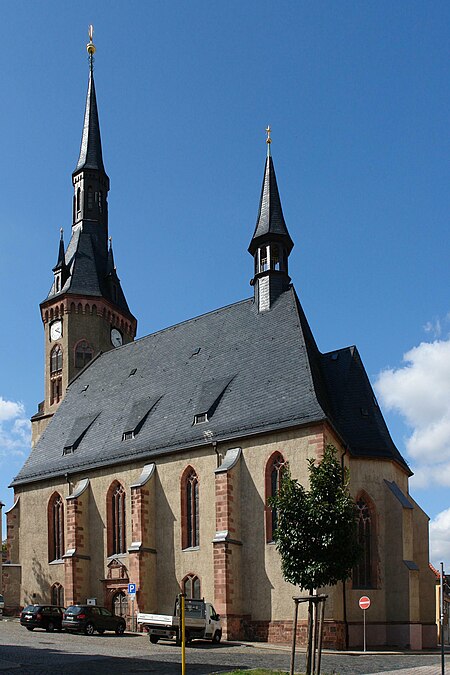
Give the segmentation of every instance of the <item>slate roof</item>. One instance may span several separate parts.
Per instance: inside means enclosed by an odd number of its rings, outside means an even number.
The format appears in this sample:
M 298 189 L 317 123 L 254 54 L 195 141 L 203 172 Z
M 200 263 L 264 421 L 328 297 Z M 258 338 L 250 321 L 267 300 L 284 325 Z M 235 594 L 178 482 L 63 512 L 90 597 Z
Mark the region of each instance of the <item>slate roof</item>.
M 111 271 L 112 250 L 107 251 L 106 246 L 99 240 L 97 236 L 79 225 L 72 228 L 72 236 L 65 254 L 65 262 L 68 276 L 59 292 L 56 292 L 55 281 L 52 285 L 46 300 L 53 299 L 59 295 L 63 295 L 67 293 L 79 295 L 105 298 L 117 306 L 128 315 L 132 316 L 114 267 Z M 113 297 L 111 279 L 115 284 L 117 291 L 116 297 Z
M 151 460 L 161 455 L 218 441 L 229 441 L 251 435 L 330 419 L 353 455 L 393 459 L 410 471 L 391 440 L 364 369 L 354 348 L 339 350 L 337 359 L 319 352 L 293 287 L 280 296 L 269 311 L 259 314 L 253 299 L 245 300 L 168 328 L 106 353 L 92 361 L 70 385 L 60 406 L 12 484 L 17 485 L 50 477 L 135 460 Z M 156 400 L 135 438 L 121 440 L 138 402 L 145 399 Z M 63 455 L 63 449 L 77 419 L 98 414 L 72 454 Z M 194 424 L 194 415 L 204 413 L 205 395 L 216 399 L 206 423 Z M 369 415 L 362 416 L 361 408 L 366 406 Z
M 74 174 L 83 169 L 93 169 L 105 172 L 102 155 L 102 150 L 99 119 L 98 112 L 93 71 L 91 67 L 89 77 L 84 122 L 79 157 Z

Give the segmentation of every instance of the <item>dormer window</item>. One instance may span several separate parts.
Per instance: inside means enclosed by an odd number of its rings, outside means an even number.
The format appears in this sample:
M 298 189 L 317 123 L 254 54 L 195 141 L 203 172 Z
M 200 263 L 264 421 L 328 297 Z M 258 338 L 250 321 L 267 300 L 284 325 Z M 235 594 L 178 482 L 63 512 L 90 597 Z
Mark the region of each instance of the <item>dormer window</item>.
M 199 414 L 196 414 L 194 417 L 194 425 L 200 424 L 208 421 L 208 417 L 207 413 L 203 413 Z
M 197 412 L 194 413 L 194 418 L 193 425 L 201 424 L 210 421 L 225 391 L 230 383 L 233 379 L 233 377 L 228 377 L 224 378 L 218 378 L 204 382 L 199 393 L 199 398 L 196 407 Z
M 134 402 L 129 413 L 122 435 L 122 441 L 134 439 L 141 429 L 150 413 L 160 399 L 160 396 L 155 396 L 153 397 L 149 397 Z
M 76 418 L 74 423 L 65 441 L 62 454 L 64 455 L 71 454 L 75 451 L 83 438 L 100 413 L 97 412 L 90 415 L 86 415 Z

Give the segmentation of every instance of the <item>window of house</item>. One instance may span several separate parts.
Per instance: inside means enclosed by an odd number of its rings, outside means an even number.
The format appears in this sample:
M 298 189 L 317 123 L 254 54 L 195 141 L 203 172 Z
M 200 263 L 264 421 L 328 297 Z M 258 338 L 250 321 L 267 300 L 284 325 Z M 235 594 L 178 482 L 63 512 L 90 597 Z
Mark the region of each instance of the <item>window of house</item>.
M 353 571 L 353 588 L 369 588 L 373 587 L 373 525 L 369 505 L 366 499 L 361 497 L 356 501 L 357 511 L 357 527 L 358 541 L 363 551 L 360 561 Z
M 199 490 L 198 477 L 195 471 L 192 467 L 188 467 L 184 473 L 181 485 L 181 497 L 182 501 L 181 505 L 182 515 L 182 548 L 184 549 L 199 546 Z
M 268 542 L 272 542 L 274 533 L 278 525 L 278 513 L 276 509 L 270 508 L 267 504 L 268 497 L 269 498 L 277 495 L 280 489 L 283 472 L 286 466 L 286 462 L 281 453 L 276 452 L 269 460 L 266 466 L 266 541 Z
M 125 520 L 126 511 L 125 506 L 125 500 L 126 496 L 124 488 L 120 483 L 116 483 L 110 492 L 110 501 L 109 505 L 110 521 L 110 540 L 109 555 L 121 554 L 126 552 L 126 543 Z
M 90 361 L 93 357 L 93 349 L 87 340 L 83 339 L 76 344 L 75 349 L 75 367 L 80 369 L 86 366 Z
M 51 374 L 55 374 L 62 370 L 63 360 L 63 354 L 62 349 L 60 345 L 55 345 L 51 352 L 50 359 L 50 370 Z
M 185 595 L 187 599 L 201 599 L 201 592 L 200 581 L 198 577 L 193 574 L 189 574 L 183 579 L 182 584 L 182 590 Z
M 62 377 L 51 378 L 50 387 L 50 404 L 59 403 L 62 397 Z
M 64 553 L 64 507 L 62 497 L 56 492 L 50 500 L 48 510 L 48 533 L 49 555 L 49 561 L 60 560 Z
M 62 585 L 58 583 L 54 583 L 51 588 L 51 604 L 57 606 L 64 607 L 64 589 Z

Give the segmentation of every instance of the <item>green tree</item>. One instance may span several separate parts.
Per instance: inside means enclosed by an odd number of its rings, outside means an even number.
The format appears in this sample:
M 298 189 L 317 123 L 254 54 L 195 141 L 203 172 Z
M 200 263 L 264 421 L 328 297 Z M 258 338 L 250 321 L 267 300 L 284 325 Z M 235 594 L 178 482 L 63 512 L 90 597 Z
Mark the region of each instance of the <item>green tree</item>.
M 361 549 L 357 539 L 355 512 L 355 503 L 348 490 L 349 474 L 347 468 L 343 471 L 337 458 L 337 450 L 333 445 L 327 445 L 322 459 L 318 465 L 313 458 L 308 460 L 310 483 L 308 490 L 292 477 L 288 467 L 284 473 L 279 491 L 277 495 L 269 499 L 269 505 L 278 512 L 278 525 L 274 535 L 274 540 L 281 557 L 281 565 L 284 578 L 291 583 L 310 591 L 348 579 L 361 554 Z
M 355 503 L 348 490 L 349 476 L 348 470 L 341 467 L 337 457 L 337 450 L 333 445 L 327 445 L 322 460 L 317 465 L 314 459 L 308 459 L 309 481 L 309 490 L 292 478 L 289 468 L 285 470 L 278 495 L 269 498 L 269 505 L 277 511 L 277 528 L 274 533 L 274 540 L 281 557 L 282 574 L 287 581 L 309 591 L 308 630 L 308 643 L 306 663 L 306 674 L 320 673 L 325 596 L 312 598 L 314 590 L 348 579 L 362 552 L 357 537 Z M 290 673 L 294 673 L 296 631 L 294 630 Z M 298 604 L 296 603 L 294 626 L 296 626 Z M 322 607 L 320 611 L 317 603 L 320 599 Z

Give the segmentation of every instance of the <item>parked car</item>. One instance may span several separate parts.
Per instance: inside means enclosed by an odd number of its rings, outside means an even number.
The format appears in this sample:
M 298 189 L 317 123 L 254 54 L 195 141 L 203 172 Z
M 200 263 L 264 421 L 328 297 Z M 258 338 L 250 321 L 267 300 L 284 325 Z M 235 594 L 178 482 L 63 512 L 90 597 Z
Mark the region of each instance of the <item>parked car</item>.
M 4 608 L 4 599 L 3 595 L 0 594 L 0 610 L 3 610 Z
M 65 608 L 59 606 L 39 604 L 35 604 L 26 606 L 21 613 L 20 618 L 20 623 L 31 631 L 35 628 L 40 628 L 44 629 L 48 632 L 52 632 L 55 630 L 61 630 L 63 614 Z
M 119 616 L 114 615 L 106 608 L 94 605 L 72 605 L 65 610 L 62 623 L 62 626 L 65 630 L 73 632 L 83 632 L 87 635 L 93 635 L 96 630 L 101 636 L 106 630 L 113 631 L 118 635 L 122 635 L 125 631 L 126 625 L 124 618 Z

